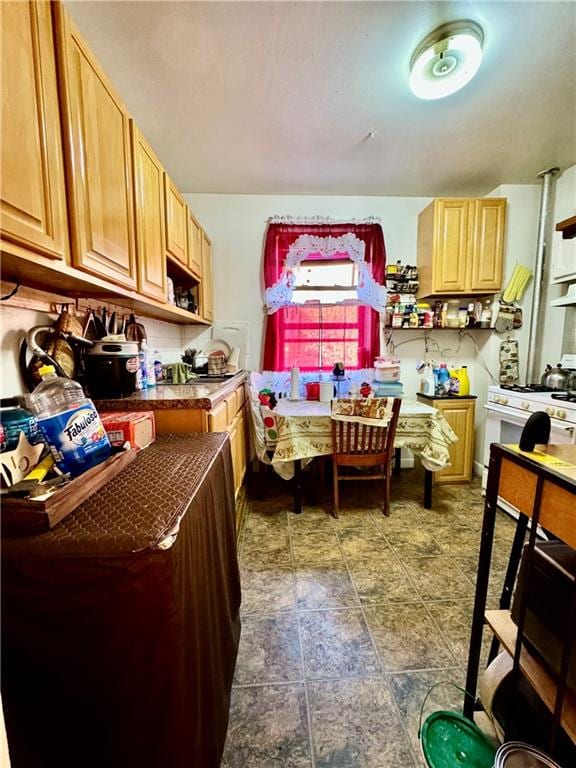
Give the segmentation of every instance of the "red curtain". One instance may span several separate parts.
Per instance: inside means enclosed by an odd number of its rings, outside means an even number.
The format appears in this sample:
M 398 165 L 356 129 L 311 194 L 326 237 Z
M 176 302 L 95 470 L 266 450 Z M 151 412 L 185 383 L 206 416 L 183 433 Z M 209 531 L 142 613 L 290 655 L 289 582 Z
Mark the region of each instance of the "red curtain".
M 267 316 L 263 360 L 263 370 L 285 370 L 296 364 L 303 370 L 331 369 L 335 361 L 343 361 L 347 368 L 371 367 L 375 356 L 379 355 L 379 314 L 370 307 L 342 305 L 325 306 L 319 305 L 287 307 Z M 289 248 L 299 236 L 308 234 L 320 237 L 340 237 L 350 232 L 365 243 L 365 260 L 371 267 L 373 277 L 377 283 L 384 284 L 386 259 L 382 227 L 378 224 L 296 225 L 288 224 L 270 224 L 267 231 L 264 253 L 264 277 L 265 287 L 270 287 L 279 279 Z

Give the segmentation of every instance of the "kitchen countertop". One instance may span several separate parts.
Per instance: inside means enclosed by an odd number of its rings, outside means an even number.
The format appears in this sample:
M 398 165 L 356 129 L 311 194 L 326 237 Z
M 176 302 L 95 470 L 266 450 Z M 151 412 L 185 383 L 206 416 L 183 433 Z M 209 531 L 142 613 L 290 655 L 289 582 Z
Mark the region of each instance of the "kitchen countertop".
M 417 396 L 423 398 L 430 400 L 458 400 L 477 399 L 477 396 L 472 394 L 466 395 L 447 394 L 441 395 L 429 395 L 418 391 Z
M 247 371 L 241 371 L 224 382 L 212 382 L 200 380 L 196 383 L 179 385 L 163 384 L 119 398 L 95 400 L 95 405 L 98 411 L 137 411 L 183 409 L 190 409 L 211 410 L 220 402 L 237 389 L 247 378 Z

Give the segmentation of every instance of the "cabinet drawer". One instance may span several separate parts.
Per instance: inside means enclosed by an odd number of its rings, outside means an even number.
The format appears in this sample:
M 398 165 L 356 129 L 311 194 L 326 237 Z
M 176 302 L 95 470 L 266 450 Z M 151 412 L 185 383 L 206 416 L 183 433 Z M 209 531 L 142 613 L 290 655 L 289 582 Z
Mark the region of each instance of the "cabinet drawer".
M 234 392 L 225 398 L 224 402 L 226 405 L 227 411 L 228 425 L 230 425 L 234 419 L 238 410 L 237 405 L 236 392 Z
M 245 402 L 246 398 L 246 393 L 244 385 L 239 386 L 235 391 L 236 399 L 236 411 L 239 411 L 243 406 Z
M 223 401 L 216 406 L 213 410 L 208 413 L 208 431 L 213 432 L 223 432 L 227 431 L 229 422 L 228 417 L 227 402 Z

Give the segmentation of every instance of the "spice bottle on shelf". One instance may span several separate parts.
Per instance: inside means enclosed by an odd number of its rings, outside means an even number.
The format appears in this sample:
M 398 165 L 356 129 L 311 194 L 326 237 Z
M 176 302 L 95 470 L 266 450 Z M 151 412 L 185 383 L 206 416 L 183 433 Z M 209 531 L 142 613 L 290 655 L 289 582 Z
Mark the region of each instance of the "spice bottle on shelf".
M 480 327 L 485 328 L 490 328 L 492 320 L 492 302 L 490 298 L 486 298 L 483 303 L 480 323 Z

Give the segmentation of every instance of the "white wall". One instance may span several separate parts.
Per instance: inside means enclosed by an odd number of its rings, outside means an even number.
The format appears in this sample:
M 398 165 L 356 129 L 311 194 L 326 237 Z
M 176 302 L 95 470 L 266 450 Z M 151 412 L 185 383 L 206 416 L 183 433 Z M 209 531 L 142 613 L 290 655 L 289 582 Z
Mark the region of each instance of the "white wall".
M 40 312 L 1 305 L 0 310 L 0 397 L 7 397 L 27 391 L 20 374 L 18 363 L 18 355 L 21 343 L 25 336 L 27 330 L 36 325 L 51 325 L 55 316 Z
M 262 341 L 265 317 L 262 294 L 262 262 L 264 238 L 268 218 L 275 213 L 298 216 L 314 215 L 329 216 L 336 219 L 363 218 L 369 216 L 381 216 L 388 262 L 399 261 L 416 264 L 417 215 L 429 203 L 429 198 L 416 198 L 320 196 L 214 195 L 188 194 L 184 196 L 213 241 L 214 262 L 215 314 L 219 321 L 248 321 L 250 325 L 250 369 L 261 368 Z
M 428 198 L 226 195 L 187 194 L 187 201 L 212 238 L 214 254 L 215 316 L 222 321 L 247 320 L 251 329 L 249 368 L 260 369 L 264 318 L 261 269 L 264 238 L 267 218 L 275 214 L 328 216 L 339 219 L 379 216 L 382 222 L 388 262 L 400 260 L 405 264 L 416 263 L 417 215 L 429 202 Z M 472 392 L 478 395 L 476 425 L 476 458 L 481 462 L 484 433 L 484 415 L 483 406 L 491 379 L 484 366 L 488 367 L 494 377 L 498 377 L 498 352 L 501 339 L 492 334 L 472 333 L 481 355 L 470 338 L 464 338 L 460 345 L 457 332 L 439 332 L 431 336 L 441 350 L 430 349 L 429 357 L 469 366 Z M 504 285 L 509 278 L 516 263 L 533 267 L 538 219 L 539 185 L 520 186 L 502 185 L 489 195 L 508 197 L 508 218 Z M 412 395 L 418 390 L 418 376 L 415 369 L 416 361 L 426 355 L 421 331 L 413 334 L 403 331 L 392 336 L 402 363 L 402 379 L 406 394 Z M 525 369 L 528 327 L 526 316 L 523 328 L 513 334 L 520 342 L 522 381 Z M 532 290 L 531 284 L 522 302 L 524 307 L 529 307 Z
M 552 247 L 548 247 L 546 256 L 545 281 L 545 288 L 542 299 L 545 306 L 545 313 L 543 333 L 545 344 L 538 358 L 541 370 L 548 363 L 555 365 L 560 359 L 563 352 L 571 352 L 576 353 L 576 307 L 550 307 L 550 301 L 564 294 L 566 290 L 566 283 L 552 284 L 551 277 L 550 263 L 553 256 Z M 576 164 L 563 172 L 556 181 L 552 219 L 552 236 L 554 227 L 556 223 L 576 214 Z

